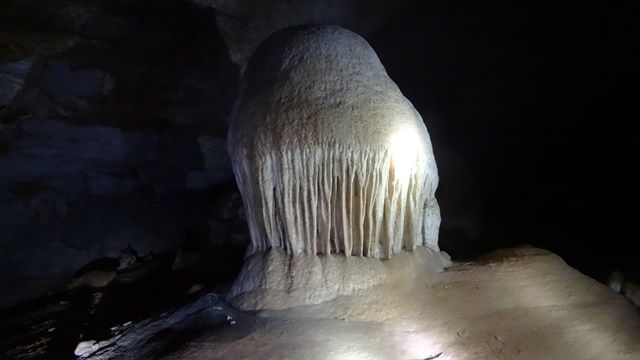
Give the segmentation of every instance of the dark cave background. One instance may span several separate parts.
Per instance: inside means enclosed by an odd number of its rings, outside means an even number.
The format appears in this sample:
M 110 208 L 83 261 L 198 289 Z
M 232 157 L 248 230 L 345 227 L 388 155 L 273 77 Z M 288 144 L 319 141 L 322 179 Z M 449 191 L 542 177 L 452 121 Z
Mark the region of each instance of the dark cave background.
M 470 257 L 492 249 L 523 243 L 545 248 L 557 253 L 571 265 L 601 281 L 615 268 L 634 276 L 640 275 L 633 237 L 637 213 L 632 207 L 638 200 L 636 163 L 639 146 L 638 128 L 632 119 L 634 91 L 629 89 L 637 70 L 634 65 L 636 59 L 628 45 L 638 38 L 625 9 L 600 2 L 577 6 L 560 2 L 540 2 L 493 6 L 485 4 L 458 6 L 451 4 L 424 4 L 410 8 L 406 15 L 369 38 L 391 76 L 424 117 L 433 140 L 441 178 L 439 197 L 443 215 L 440 246 L 457 257 Z M 449 222 L 458 216 L 471 217 L 479 228 L 475 238 Z
M 140 253 L 174 251 L 180 254 L 243 245 L 248 241 L 224 143 L 226 122 L 248 50 L 274 29 L 298 23 L 337 23 L 360 33 L 371 43 L 391 77 L 424 118 L 432 138 L 441 180 L 437 194 L 443 214 L 440 245 L 456 259 L 465 260 L 498 248 L 526 244 L 549 249 L 581 271 L 601 281 L 614 269 L 620 269 L 629 277 L 639 279 L 638 252 L 634 252 L 639 180 L 636 169 L 639 136 L 634 116 L 636 60 L 631 49 L 637 39 L 630 11 L 602 1 L 578 6 L 557 2 L 459 5 L 434 1 L 311 1 L 240 1 L 223 4 L 216 1 L 22 1 L 12 0 L 0 6 L 0 288 L 5 294 L 1 307 L 37 294 L 54 282 L 68 279 L 77 269 L 96 258 L 115 255 L 129 244 Z

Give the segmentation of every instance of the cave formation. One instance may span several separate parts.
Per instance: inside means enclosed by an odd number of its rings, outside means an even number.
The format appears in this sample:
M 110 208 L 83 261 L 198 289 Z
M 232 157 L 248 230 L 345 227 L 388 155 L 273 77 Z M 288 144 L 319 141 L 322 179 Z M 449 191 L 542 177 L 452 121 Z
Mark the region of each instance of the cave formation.
M 333 26 L 299 26 L 282 30 L 265 40 L 252 57 L 245 72 L 230 123 L 228 145 L 236 178 L 243 197 L 252 240 L 247 253 L 247 263 L 228 297 L 244 296 L 247 291 L 267 291 L 262 302 L 268 303 L 274 289 L 313 302 L 327 301 L 332 296 L 349 293 L 353 289 L 376 285 L 380 277 L 343 258 L 352 256 L 385 260 L 404 251 L 412 252 L 418 247 L 428 247 L 439 269 L 447 262 L 439 261 L 437 244 L 440 213 L 435 193 L 439 181 L 430 138 L 422 118 L 389 77 L 374 51 L 363 38 L 345 29 Z M 336 254 L 344 269 L 331 271 L 324 268 L 339 266 L 326 259 Z M 337 288 L 329 295 L 320 295 L 324 288 Z M 340 282 L 348 284 L 327 286 L 322 284 Z M 295 263 L 286 266 L 270 262 Z M 313 260 L 317 254 L 323 265 Z
M 640 358 L 640 271 L 633 239 L 637 221 L 627 205 L 638 203 L 637 175 L 628 169 L 637 161 L 637 133 L 625 116 L 612 116 L 612 109 L 635 111 L 634 91 L 621 91 L 637 65 L 627 46 L 636 42 L 626 22 L 635 12 L 612 6 L 549 4 L 454 4 L 410 0 L 334 1 L 310 0 L 161 0 L 113 1 L 91 0 L 9 0 L 0 4 L 0 359 L 44 359 L 351 359 L 636 359 Z

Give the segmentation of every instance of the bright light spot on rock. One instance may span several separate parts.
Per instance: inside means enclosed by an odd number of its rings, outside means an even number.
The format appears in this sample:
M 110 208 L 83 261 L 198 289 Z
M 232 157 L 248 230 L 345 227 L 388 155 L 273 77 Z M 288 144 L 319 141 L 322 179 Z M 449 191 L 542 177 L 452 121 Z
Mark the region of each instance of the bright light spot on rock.
M 428 358 L 439 353 L 441 351 L 435 351 L 438 349 L 434 349 L 433 344 L 421 334 L 417 333 L 409 333 L 404 335 L 403 345 L 408 354 L 409 358 L 422 359 Z
M 87 356 L 94 352 L 98 350 L 99 348 L 98 344 L 94 340 L 91 340 L 87 341 L 83 341 L 79 343 L 73 353 L 77 356 Z
M 363 352 L 356 350 L 348 350 L 338 354 L 337 353 L 333 359 L 338 360 L 372 360 L 377 359 Z
M 411 175 L 416 165 L 417 159 L 423 145 L 417 132 L 413 129 L 407 128 L 405 127 L 394 133 L 389 140 L 389 146 L 391 154 L 394 172 L 394 176 L 402 181 L 403 184 L 408 184 L 410 175 Z
M 392 339 L 395 346 L 401 354 L 402 358 L 411 359 L 425 359 L 452 360 L 450 356 L 446 356 L 443 351 L 443 343 L 438 337 L 431 333 L 418 330 L 419 326 L 412 326 L 411 321 L 406 320 L 401 323 L 393 325 L 390 330 L 393 335 Z

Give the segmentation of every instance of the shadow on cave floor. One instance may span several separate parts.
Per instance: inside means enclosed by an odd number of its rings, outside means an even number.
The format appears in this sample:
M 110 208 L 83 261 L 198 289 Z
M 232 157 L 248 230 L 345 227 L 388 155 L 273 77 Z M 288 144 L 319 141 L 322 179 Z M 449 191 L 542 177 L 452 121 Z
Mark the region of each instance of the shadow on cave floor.
M 78 343 L 84 340 L 110 338 L 122 325 L 158 315 L 189 303 L 208 292 L 223 293 L 239 272 L 245 250 L 244 246 L 213 247 L 193 259 L 183 259 L 177 267 L 179 257 L 174 253 L 157 254 L 139 261 L 127 269 L 117 271 L 115 278 L 106 287 L 96 288 L 82 286 L 73 289 L 62 288 L 16 306 L 0 311 L 0 359 L 75 359 L 74 352 Z

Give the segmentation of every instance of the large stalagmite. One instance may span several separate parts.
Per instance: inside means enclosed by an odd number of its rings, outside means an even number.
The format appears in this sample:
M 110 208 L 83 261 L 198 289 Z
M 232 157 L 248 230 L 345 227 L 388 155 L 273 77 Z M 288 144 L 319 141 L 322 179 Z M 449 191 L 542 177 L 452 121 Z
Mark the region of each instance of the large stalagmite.
M 228 146 L 236 178 L 243 197 L 252 239 L 243 271 L 227 297 L 238 306 L 248 308 L 281 307 L 324 300 L 393 279 L 400 273 L 438 271 L 446 263 L 437 246 L 440 211 L 434 195 L 438 182 L 438 175 L 429 135 L 421 117 L 389 77 L 374 51 L 364 39 L 346 29 L 330 26 L 301 26 L 283 30 L 271 36 L 256 50 L 247 67 L 230 124 Z M 402 254 L 403 260 L 390 257 L 408 251 L 414 254 Z

